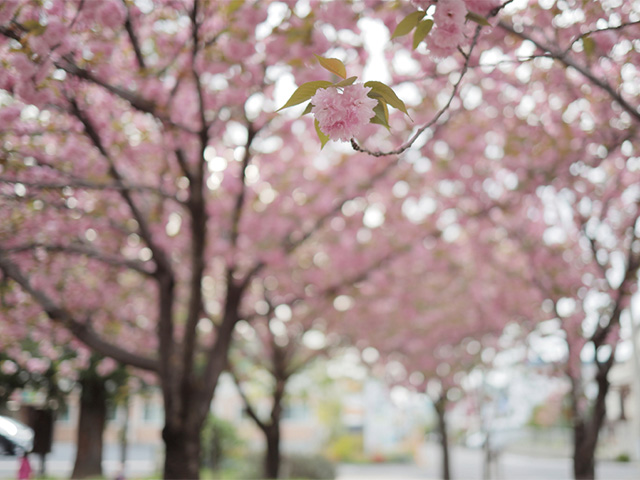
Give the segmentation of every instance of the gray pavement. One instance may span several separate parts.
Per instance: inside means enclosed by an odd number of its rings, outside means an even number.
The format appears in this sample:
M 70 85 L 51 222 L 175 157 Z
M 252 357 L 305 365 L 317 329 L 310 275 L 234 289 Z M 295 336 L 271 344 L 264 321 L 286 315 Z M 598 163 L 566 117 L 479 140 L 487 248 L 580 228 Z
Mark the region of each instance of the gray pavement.
M 340 465 L 338 472 L 338 480 L 388 480 L 437 479 L 441 478 L 440 456 L 439 446 L 427 443 L 417 463 L 405 464 Z M 572 480 L 572 459 L 546 456 L 533 456 L 511 453 L 502 453 L 490 470 L 490 478 L 494 480 Z M 483 480 L 483 450 L 460 447 L 452 447 L 451 452 L 451 471 L 453 480 Z M 600 480 L 640 480 L 640 463 L 636 462 L 620 463 L 622 462 L 598 461 L 595 477 Z
M 343 464 L 338 467 L 338 480 L 408 480 L 417 479 L 434 480 L 440 478 L 439 450 L 436 444 L 427 444 L 419 456 L 417 463 L 395 464 L 384 463 L 374 464 Z M 571 480 L 571 460 L 567 458 L 533 456 L 511 453 L 503 453 L 498 459 L 496 467 L 491 472 L 491 478 L 495 480 Z M 127 462 L 125 468 L 126 477 L 130 479 L 143 478 L 152 478 L 159 470 L 163 454 L 158 445 L 134 445 L 129 448 Z M 483 476 L 483 459 L 481 450 L 454 446 L 451 450 L 452 475 L 455 480 L 481 480 Z M 75 449 L 72 445 L 56 444 L 52 453 L 48 455 L 46 463 L 48 476 L 60 478 L 69 478 L 72 468 Z M 605 461 L 600 461 L 597 465 L 597 480 L 640 480 L 640 463 L 636 462 L 625 463 Z M 119 453 L 116 446 L 106 446 L 103 465 L 106 478 L 115 478 L 120 469 Z M 0 457 L 0 480 L 15 479 L 19 461 L 14 457 Z M 39 465 L 37 457 L 33 456 L 32 465 L 36 472 Z

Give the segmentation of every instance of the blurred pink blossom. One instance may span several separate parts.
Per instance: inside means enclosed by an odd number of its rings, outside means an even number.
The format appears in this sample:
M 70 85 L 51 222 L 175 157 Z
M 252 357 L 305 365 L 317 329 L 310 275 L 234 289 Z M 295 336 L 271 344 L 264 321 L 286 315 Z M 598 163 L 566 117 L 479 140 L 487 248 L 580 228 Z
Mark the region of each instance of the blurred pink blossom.
M 96 369 L 97 373 L 101 376 L 104 377 L 110 374 L 116 369 L 118 365 L 116 361 L 111 358 L 105 358 L 101 360 Z
M 9 360 L 5 360 L 0 366 L 0 370 L 3 374 L 7 375 L 11 375 L 17 372 L 18 371 L 18 367 L 13 361 Z
M 489 14 L 492 10 L 501 4 L 500 0 L 464 0 L 465 3 L 468 10 L 481 15 L 485 16 Z
M 100 7 L 96 18 L 102 25 L 108 28 L 114 28 L 124 23 L 126 15 L 125 8 L 121 2 L 105 1 Z
M 51 18 L 48 23 L 47 27 L 41 37 L 45 41 L 48 46 L 53 46 L 61 42 L 66 32 L 66 28 L 60 20 L 56 18 Z
M 463 0 L 440 0 L 437 5 L 434 15 L 434 22 L 439 27 L 451 24 L 455 24 L 461 27 L 463 25 L 467 11 Z
M 444 25 L 438 25 L 430 34 L 427 38 L 427 44 L 431 52 L 434 56 L 442 58 L 450 55 L 454 53 L 459 45 L 462 44 L 465 39 L 463 26 L 455 23 L 449 23 Z
M 0 24 L 4 24 L 9 22 L 11 20 L 19 5 L 19 0 L 7 0 L 0 3 Z

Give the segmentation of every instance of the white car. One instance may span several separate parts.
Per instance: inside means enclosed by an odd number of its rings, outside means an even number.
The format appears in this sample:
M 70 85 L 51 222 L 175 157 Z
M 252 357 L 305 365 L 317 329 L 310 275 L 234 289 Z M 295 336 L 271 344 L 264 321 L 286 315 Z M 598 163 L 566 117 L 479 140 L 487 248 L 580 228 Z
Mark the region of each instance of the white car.
M 5 416 L 0 416 L 0 455 L 15 455 L 21 452 L 29 453 L 33 447 L 34 433 L 32 429 L 18 421 L 12 418 Z

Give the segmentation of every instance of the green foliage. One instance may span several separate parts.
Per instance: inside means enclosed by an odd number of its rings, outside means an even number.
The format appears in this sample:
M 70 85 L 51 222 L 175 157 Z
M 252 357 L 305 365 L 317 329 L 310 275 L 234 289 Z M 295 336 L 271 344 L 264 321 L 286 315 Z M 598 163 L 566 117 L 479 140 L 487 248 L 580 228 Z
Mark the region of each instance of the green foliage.
M 346 68 L 342 61 L 338 59 L 332 58 L 327 58 L 316 55 L 316 57 L 322 67 L 340 77 L 346 80 Z
M 301 116 L 305 115 L 309 113 L 311 113 L 312 107 L 313 109 L 313 104 L 310 102 L 309 102 L 306 107 Z
M 384 102 L 408 115 L 408 112 L 404 103 L 395 93 L 390 87 L 381 82 L 375 81 L 367 81 L 364 85 L 371 88 L 369 95 L 370 97 L 383 100 Z
M 200 475 L 201 480 L 235 480 L 258 479 L 262 477 L 262 464 L 256 456 L 241 458 L 227 460 L 222 468 L 214 470 L 209 468 L 205 468 L 201 470 Z M 156 476 L 155 479 L 160 478 Z
M 414 33 L 413 40 L 413 49 L 416 49 L 420 43 L 424 40 L 432 28 L 434 23 L 433 20 L 429 19 L 422 21 L 418 24 Z
M 64 398 L 68 392 L 60 387 L 57 371 L 57 367 L 60 362 L 68 359 L 74 356 L 72 352 L 66 351 L 55 361 L 51 362 L 47 370 L 43 372 L 33 372 L 26 369 L 4 353 L 0 351 L 0 366 L 5 362 L 14 364 L 16 371 L 12 373 L 5 373 L 0 370 L 0 407 L 4 406 L 9 399 L 12 393 L 16 390 L 28 390 L 32 392 L 38 392 L 45 395 L 46 401 L 52 405 L 60 405 L 64 404 Z M 30 339 L 25 339 L 21 344 L 23 351 L 31 353 L 35 357 L 38 353 L 38 348 L 37 343 Z
M 390 131 L 390 127 L 388 123 L 389 115 L 387 104 L 379 98 L 378 103 L 374 109 L 375 116 L 371 119 L 371 123 L 382 125 Z
M 338 82 L 333 85 L 335 87 L 343 87 L 348 86 L 353 84 L 357 78 L 357 76 L 353 76 Z
M 322 67 L 343 79 L 335 83 L 323 80 L 307 82 L 298 87 L 284 105 L 277 110 L 278 111 L 300 104 L 310 99 L 316 94 L 317 90 L 330 87 L 341 88 L 350 86 L 357 80 L 357 76 L 346 77 L 346 68 L 340 60 L 333 58 L 327 58 L 315 55 Z M 390 130 L 388 104 L 408 115 L 406 106 L 390 87 L 381 82 L 375 81 L 370 81 L 363 84 L 367 87 L 371 87 L 368 97 L 378 100 L 378 104 L 373 108 L 375 115 L 371 118 L 370 123 L 381 125 Z M 433 20 L 426 20 L 418 25 L 415 35 L 425 37 L 433 24 Z M 322 132 L 317 119 L 313 121 L 315 130 L 323 148 L 330 139 L 328 135 Z M 305 108 L 302 115 L 311 113 L 313 106 L 310 102 Z
M 620 462 L 630 462 L 631 460 L 630 456 L 628 453 L 624 452 L 619 454 L 615 457 L 616 462 L 617 461 Z
M 327 480 L 336 478 L 336 469 L 334 464 L 326 458 L 320 455 L 305 455 L 298 454 L 287 456 L 284 460 L 281 470 L 285 476 L 282 478 L 299 479 L 311 479 Z
M 358 433 L 347 433 L 338 436 L 333 440 L 330 443 L 327 448 L 327 454 L 330 459 L 337 462 L 344 462 L 357 463 L 365 461 L 362 435 Z
M 420 10 L 412 13 L 405 17 L 396 27 L 391 37 L 391 39 L 397 38 L 405 35 L 415 28 L 422 19 L 426 14 L 426 11 Z
M 585 54 L 589 57 L 593 55 L 595 51 L 596 45 L 595 41 L 589 35 L 585 35 L 582 39 L 582 42 Z
M 321 143 L 321 148 L 323 148 L 329 140 L 329 136 L 323 133 L 319 127 L 319 123 L 317 119 L 314 119 L 314 126 L 319 139 L 320 139 Z
M 237 433 L 236 429 L 232 423 L 216 417 L 213 415 L 209 415 L 201 432 L 201 463 L 203 467 L 207 467 L 214 470 L 218 470 L 229 460 L 234 456 L 238 456 L 244 445 L 244 443 Z
M 467 12 L 466 18 L 480 25 L 485 26 L 490 26 L 490 24 L 486 18 L 474 12 L 470 11 Z
M 331 82 L 321 80 L 319 81 L 306 82 L 296 89 L 285 105 L 278 109 L 278 111 L 282 110 L 289 107 L 297 105 L 304 102 L 308 100 L 315 95 L 316 91 L 320 88 L 326 88 L 333 85 Z

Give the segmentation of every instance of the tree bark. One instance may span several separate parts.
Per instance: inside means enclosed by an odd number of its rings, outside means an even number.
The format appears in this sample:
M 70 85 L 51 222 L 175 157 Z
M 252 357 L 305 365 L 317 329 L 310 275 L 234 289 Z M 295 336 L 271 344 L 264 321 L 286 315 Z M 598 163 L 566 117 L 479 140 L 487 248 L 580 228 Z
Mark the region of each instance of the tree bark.
M 269 425 L 265 431 L 266 443 L 266 447 L 264 469 L 264 477 L 267 479 L 277 479 L 279 475 L 281 459 L 280 450 L 280 439 L 281 435 L 279 422 Z
M 577 422 L 573 429 L 574 439 L 573 470 L 575 480 L 593 480 L 595 477 L 595 450 L 597 443 L 597 431 L 594 439 L 593 430 L 588 428 L 585 422 Z
M 442 451 L 442 463 L 441 467 L 443 480 L 450 480 L 451 478 L 449 446 L 448 441 L 446 418 L 446 401 L 444 397 L 440 397 L 434 404 L 438 419 L 438 430 Z
M 594 402 L 592 409 L 581 417 L 575 415 L 573 428 L 574 438 L 573 470 L 575 480 L 591 480 L 595 479 L 595 453 L 598 442 L 598 437 L 606 416 L 606 399 L 610 386 L 610 382 L 608 379 L 608 374 L 613 364 L 614 353 L 612 352 L 609 359 L 605 362 L 601 363 L 597 362 L 598 371 L 596 377 L 596 381 L 598 385 L 598 393 Z M 573 411 L 577 411 L 576 406 Z
M 201 446 L 200 437 L 201 423 L 193 422 L 186 422 L 176 425 L 168 421 L 163 430 L 163 438 L 166 449 L 164 469 L 164 473 L 163 477 L 166 479 L 198 479 L 200 468 L 200 450 Z
M 77 449 L 75 462 L 71 478 L 78 478 L 101 477 L 102 473 L 103 434 L 105 428 L 107 408 L 107 392 L 103 380 L 96 377 L 89 377 L 81 379 L 80 413 L 77 434 Z

